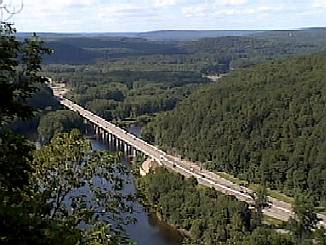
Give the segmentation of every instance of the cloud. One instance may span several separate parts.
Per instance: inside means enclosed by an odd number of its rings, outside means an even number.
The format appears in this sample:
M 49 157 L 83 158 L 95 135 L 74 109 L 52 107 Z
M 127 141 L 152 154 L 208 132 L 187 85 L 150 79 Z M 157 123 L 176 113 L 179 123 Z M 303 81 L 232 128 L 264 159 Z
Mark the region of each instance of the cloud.
M 141 7 L 138 6 L 133 4 L 125 3 L 119 3 L 115 4 L 112 4 L 104 6 L 100 9 L 100 11 L 99 15 L 109 16 L 116 15 L 135 13 L 141 10 Z
M 234 6 L 243 5 L 249 2 L 247 1 L 249 0 L 216 0 L 216 4 L 221 5 L 227 5 Z
M 256 18 L 263 14 L 269 14 L 275 12 L 280 12 L 288 9 L 282 4 L 264 4 L 260 3 L 252 4 L 246 4 L 248 0 L 220 0 L 213 3 L 194 4 L 187 6 L 182 9 L 182 12 L 185 17 L 200 17 L 209 16 L 214 17 L 233 16 L 237 16 L 242 17 L 248 15 L 257 15 Z M 289 6 L 288 10 L 292 9 Z
M 27 8 L 42 9 L 46 10 L 47 9 L 56 9 L 60 10 L 75 7 L 82 7 L 89 6 L 97 4 L 97 0 L 63 0 L 47 1 L 45 5 L 44 0 L 25 0 L 24 3 L 24 4 Z
M 194 17 L 207 16 L 219 14 L 223 14 L 224 13 L 228 15 L 236 14 L 239 10 L 238 8 L 248 3 L 248 0 L 217 0 L 211 1 L 213 0 L 209 0 L 202 3 L 198 3 L 189 5 L 182 8 L 182 14 L 186 17 Z
M 326 0 L 314 0 L 313 3 L 313 7 L 316 8 L 326 8 Z
M 13 17 L 12 21 L 16 22 L 18 30 L 22 31 L 93 31 L 97 32 L 104 31 L 140 31 L 164 29 L 243 29 L 251 28 L 272 29 L 306 26 L 325 26 L 326 20 L 326 0 L 230 0 L 23 0 L 25 6 L 21 13 Z
M 209 5 L 206 3 L 202 4 L 195 4 L 187 6 L 182 8 L 182 14 L 186 17 L 198 17 L 207 15 L 209 12 Z
M 66 19 L 73 19 L 80 20 L 81 16 L 86 9 L 92 10 L 96 8 L 98 1 L 99 0 L 51 0 L 44 3 L 44 0 L 24 0 L 24 7 L 22 13 L 14 17 L 14 19 L 20 19 L 24 18 L 25 20 L 30 22 L 32 20 L 34 21 L 36 26 L 39 25 L 45 25 L 51 21 L 53 26 L 56 22 L 60 23 Z
M 159 8 L 162 7 L 171 6 L 176 4 L 178 2 L 175 0 L 152 0 L 155 7 Z

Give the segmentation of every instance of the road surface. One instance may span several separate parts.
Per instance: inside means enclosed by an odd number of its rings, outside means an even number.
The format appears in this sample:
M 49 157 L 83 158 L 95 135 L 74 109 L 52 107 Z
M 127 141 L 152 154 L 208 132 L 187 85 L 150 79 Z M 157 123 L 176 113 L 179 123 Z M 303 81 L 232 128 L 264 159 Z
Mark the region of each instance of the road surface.
M 131 134 L 119 127 L 111 123 L 69 100 L 63 97 L 63 96 L 59 89 L 54 89 L 55 96 L 59 97 L 60 103 L 71 110 L 78 112 L 83 117 L 107 132 L 114 135 L 126 143 L 137 149 L 167 168 L 179 173 L 187 177 L 191 177 L 192 176 L 196 178 L 200 184 L 213 188 L 220 192 L 234 196 L 238 199 L 246 202 L 250 204 L 254 203 L 253 197 L 254 191 L 244 187 L 237 185 L 226 179 L 216 174 L 203 169 L 196 164 L 168 154 L 158 148 Z M 271 197 L 269 197 L 269 206 L 262 210 L 265 215 L 266 215 L 279 220 L 286 221 L 294 215 L 292 209 L 291 204 L 281 201 Z M 326 217 L 319 214 L 319 218 L 321 218 L 320 225 L 325 226 Z

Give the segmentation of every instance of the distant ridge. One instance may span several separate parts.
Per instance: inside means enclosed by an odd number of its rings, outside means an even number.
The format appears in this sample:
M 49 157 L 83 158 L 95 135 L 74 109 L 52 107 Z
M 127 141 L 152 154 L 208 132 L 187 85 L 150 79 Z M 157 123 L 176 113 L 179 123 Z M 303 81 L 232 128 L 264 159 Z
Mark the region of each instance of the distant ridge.
M 272 35 L 289 32 L 307 32 L 326 31 L 326 27 L 311 27 L 307 28 L 303 28 L 288 30 L 161 30 L 145 32 L 118 32 L 80 33 L 60 33 L 42 32 L 36 33 L 45 40 L 55 40 L 63 38 L 124 38 L 141 38 L 146 39 L 152 41 L 187 41 L 198 40 L 202 38 L 213 38 L 229 36 L 244 36 L 261 35 L 265 35 L 268 33 Z M 30 37 L 33 33 L 25 32 L 17 33 L 18 37 L 23 38 Z
M 39 36 L 47 40 L 51 40 L 70 37 L 68 38 L 93 37 L 117 37 L 138 38 L 142 38 L 154 41 L 184 41 L 197 40 L 203 38 L 211 38 L 227 36 L 245 36 L 255 34 L 263 31 L 247 30 L 185 30 L 157 30 L 159 31 L 141 32 L 118 32 L 96 33 L 57 33 L 43 32 L 37 33 Z M 30 37 L 33 33 L 23 32 L 18 33 L 18 37 L 23 38 Z
M 179 41 L 196 40 L 203 38 L 212 38 L 228 36 L 245 36 L 255 34 L 263 31 L 247 30 L 162 30 L 160 31 L 153 31 L 149 32 L 139 33 L 138 36 L 141 37 L 151 40 L 175 40 Z

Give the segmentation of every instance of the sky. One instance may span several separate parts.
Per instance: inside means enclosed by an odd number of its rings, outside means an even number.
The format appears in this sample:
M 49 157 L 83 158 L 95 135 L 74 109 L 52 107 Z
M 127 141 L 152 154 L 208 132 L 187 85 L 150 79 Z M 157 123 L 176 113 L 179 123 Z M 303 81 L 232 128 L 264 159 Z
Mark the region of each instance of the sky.
M 326 26 L 326 0 L 24 0 L 24 7 L 21 13 L 15 15 L 10 21 L 14 22 L 19 31 L 52 32 L 138 32 L 158 30 L 236 30 L 257 29 L 261 30 L 280 29 L 293 29 L 305 27 L 317 27 Z M 19 6 L 20 0 L 12 0 L 12 6 Z M 0 0 L 4 5 L 11 0 Z

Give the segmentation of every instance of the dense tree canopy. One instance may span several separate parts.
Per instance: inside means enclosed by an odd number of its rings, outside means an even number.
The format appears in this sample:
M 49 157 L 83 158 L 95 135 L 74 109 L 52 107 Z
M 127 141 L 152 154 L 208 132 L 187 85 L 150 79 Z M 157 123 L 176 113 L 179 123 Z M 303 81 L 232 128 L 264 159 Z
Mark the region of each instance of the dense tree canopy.
M 28 104 L 28 100 L 37 89 L 37 86 L 45 80 L 39 76 L 41 55 L 49 51 L 46 49 L 42 48 L 42 43 L 35 37 L 31 40 L 26 40 L 22 42 L 17 41 L 15 35 L 15 30 L 12 25 L 0 22 L 0 27 L 0 147 L 1 151 L 0 172 L 0 181 L 1 194 L 15 190 L 17 188 L 22 188 L 25 183 L 26 185 L 28 180 L 27 176 L 29 168 L 27 162 L 31 156 L 30 152 L 33 148 L 28 142 L 21 137 L 13 134 L 6 128 L 9 121 L 15 118 L 24 119 L 32 117 L 33 108 Z
M 325 136 L 326 126 L 326 88 L 325 84 L 326 57 L 325 53 L 316 55 L 282 61 L 274 61 L 251 69 L 234 72 L 217 83 L 205 86 L 194 93 L 180 104 L 175 110 L 161 115 L 148 127 L 147 134 L 152 132 L 157 143 L 165 148 L 176 151 L 193 160 L 204 162 L 210 170 L 225 171 L 251 182 L 265 183 L 270 188 L 280 190 L 288 194 L 293 195 L 298 192 L 307 191 L 312 192 L 317 201 L 326 201 L 326 140 Z
M 0 28 L 0 152 L 0 236 L 1 244 L 115 244 L 129 243 L 123 228 L 126 223 L 131 221 L 126 213 L 132 212 L 129 204 L 133 197 L 123 193 L 124 181 L 122 177 L 128 173 L 125 168 L 121 165 L 118 156 L 103 152 L 93 153 L 88 141 L 83 138 L 78 131 L 55 136 L 49 145 L 42 147 L 39 151 L 34 151 L 34 145 L 25 138 L 10 131 L 7 127 L 15 119 L 25 119 L 32 118 L 33 114 L 32 104 L 37 104 L 41 110 L 49 105 L 37 99 L 43 96 L 34 97 L 38 85 L 46 98 L 49 91 L 42 86 L 45 80 L 40 74 L 41 55 L 49 51 L 42 48 L 42 42 L 35 36 L 30 40 L 22 42 L 16 40 L 15 31 L 10 24 L 1 23 Z
M 57 111 L 47 113 L 41 117 L 38 128 L 38 132 L 40 139 L 41 143 L 48 143 L 56 133 L 69 132 L 74 128 L 82 130 L 84 129 L 84 124 L 82 118 L 76 112 L 65 110 L 55 110 Z
M 50 52 L 48 49 L 42 48 L 42 43 L 35 37 L 29 40 L 22 42 L 17 41 L 15 35 L 16 30 L 10 24 L 0 22 L 0 57 L 1 61 L 0 70 L 0 119 L 3 120 L 7 118 L 17 117 L 22 118 L 27 118 L 31 116 L 32 108 L 24 102 L 29 98 L 30 98 L 37 89 L 36 85 L 45 81 L 45 79 L 37 74 L 41 69 L 40 63 L 41 59 L 41 55 Z
M 49 111 L 57 110 L 60 106 L 58 100 L 56 100 L 51 89 L 45 84 L 39 84 L 35 93 L 32 97 L 27 99 L 26 104 L 34 109 L 33 115 L 34 116 L 26 120 L 16 118 L 12 121 L 10 121 L 9 128 L 13 130 L 14 132 L 30 136 L 35 133 L 39 124 L 40 119 L 43 115 Z
M 52 77 L 54 80 L 65 81 L 71 91 L 68 95 L 69 98 L 101 116 L 109 120 L 118 119 L 134 118 L 144 115 L 152 115 L 159 112 L 173 109 L 178 102 L 188 95 L 197 87 L 201 84 L 210 82 L 198 72 L 184 71 L 141 71 L 141 67 L 136 71 L 131 71 L 131 65 L 122 65 L 118 71 L 110 71 L 110 65 L 104 64 L 99 64 L 90 66 L 68 67 L 48 68 L 47 75 Z M 159 66 L 159 64 L 153 66 Z
M 319 30 L 306 30 L 290 33 L 264 32 L 256 35 L 208 38 L 193 41 L 171 42 L 155 42 L 138 38 L 123 38 L 109 37 L 97 38 L 93 37 L 59 38 L 54 43 L 60 44 L 55 54 L 62 57 L 51 63 L 57 63 L 45 67 L 47 76 L 51 77 L 56 81 L 64 81 L 71 90 L 69 97 L 78 103 L 99 114 L 109 120 L 133 118 L 144 115 L 151 116 L 156 113 L 173 109 L 179 101 L 186 97 L 200 85 L 210 81 L 204 77 L 208 74 L 217 74 L 226 73 L 235 68 L 251 66 L 272 59 L 316 52 L 326 47 L 326 42 L 323 38 L 325 29 Z M 80 63 L 90 63 L 87 65 L 70 65 L 70 58 L 75 57 L 76 53 L 80 53 Z M 69 48 L 59 48 L 66 45 L 71 47 L 71 56 L 69 56 Z M 309 34 L 314 34 L 314 39 L 308 39 Z M 90 53 L 90 58 L 84 57 L 84 53 Z M 102 58 L 94 62 L 94 56 Z M 75 53 L 75 48 L 81 51 Z
M 286 61 L 274 62 L 246 71 L 235 72 L 220 83 L 206 86 L 181 103 L 175 110 L 159 117 L 148 128 L 147 135 L 169 150 L 177 151 L 194 160 L 204 161 L 211 170 L 223 170 L 253 182 L 263 182 L 267 187 L 276 188 L 293 195 L 299 192 L 310 191 L 313 197 L 307 201 L 296 199 L 296 220 L 292 220 L 291 229 L 297 241 L 310 243 L 311 228 L 315 228 L 316 217 L 313 211 L 315 201 L 325 201 L 326 180 L 325 173 L 326 145 L 323 133 L 326 127 L 325 118 L 325 54 Z M 132 212 L 129 201 L 134 198 L 123 193 L 125 167 L 119 163 L 119 157 L 102 152 L 95 153 L 91 151 L 89 144 L 77 131 L 54 135 L 81 125 L 80 119 L 73 112 L 61 111 L 49 113 L 42 118 L 39 130 L 49 144 L 36 151 L 29 141 L 4 127 L 14 119 L 26 119 L 33 116 L 33 104 L 42 110 L 56 104 L 45 100 L 52 94 L 43 84 L 46 80 L 40 73 L 42 55 L 50 52 L 36 36 L 24 41 L 17 41 L 12 26 L 1 22 L 0 31 L 0 241 L 5 244 L 75 244 L 121 244 L 129 242 L 124 232 L 124 225 L 130 221 L 126 212 Z M 204 75 L 224 73 L 236 67 L 246 67 L 273 58 L 317 51 L 324 47 L 323 38 L 313 44 L 301 37 L 299 41 L 277 36 L 267 40 L 266 36 L 208 39 L 185 43 L 163 43 L 148 42 L 142 39 L 123 39 L 106 41 L 78 39 L 69 39 L 53 45 L 67 51 L 61 58 L 59 53 L 54 59 L 71 59 L 64 63 L 89 63 L 87 59 L 105 58 L 94 65 L 73 66 L 67 65 L 48 66 L 46 74 L 60 81 L 65 81 L 70 89 L 70 98 L 108 119 L 119 119 L 171 110 L 199 86 L 210 81 Z M 261 218 L 250 211 L 248 205 L 198 185 L 195 179 L 186 180 L 182 177 L 159 169 L 156 174 L 151 173 L 140 181 L 146 197 L 165 220 L 190 233 L 189 243 L 204 244 L 226 243 L 233 244 L 296 244 L 286 235 L 282 235 L 261 224 Z M 265 202 L 263 190 L 254 208 L 261 209 Z M 325 233 L 320 231 L 314 242 L 325 241 Z M 33 96 L 39 88 L 39 97 Z
M 257 227 L 255 217 L 250 210 L 248 204 L 240 202 L 233 197 L 228 196 L 219 193 L 213 189 L 206 188 L 198 185 L 195 179 L 186 179 L 182 176 L 168 171 L 164 169 L 158 169 L 139 180 L 139 186 L 152 207 L 156 207 L 156 210 L 163 219 L 179 228 L 187 231 L 188 237 L 185 242 L 187 244 L 255 244 L 259 245 L 294 244 L 287 235 L 280 235 L 267 227 L 261 226 Z M 255 241 L 255 243 L 247 243 L 250 241 Z

